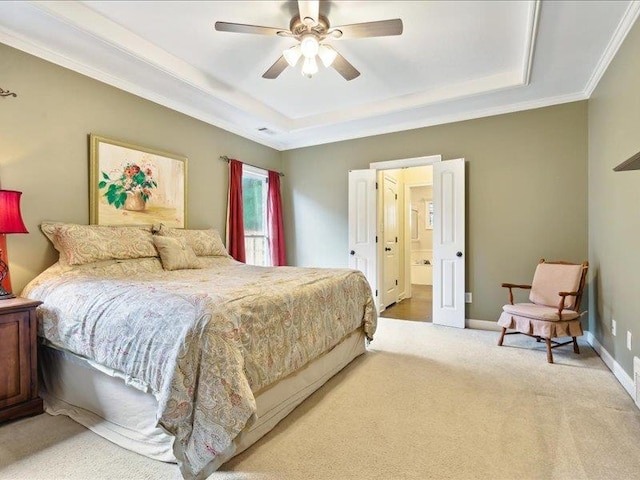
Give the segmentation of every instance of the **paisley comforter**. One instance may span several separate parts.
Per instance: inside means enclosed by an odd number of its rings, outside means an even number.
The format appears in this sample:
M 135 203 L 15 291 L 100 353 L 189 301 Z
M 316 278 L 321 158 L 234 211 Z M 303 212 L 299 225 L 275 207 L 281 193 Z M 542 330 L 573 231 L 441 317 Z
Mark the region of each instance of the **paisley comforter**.
M 164 271 L 158 258 L 114 260 L 73 267 L 59 264 L 52 266 L 28 285 L 22 295 L 45 302 L 38 309 L 40 335 L 49 343 L 119 371 L 132 383 L 153 393 L 158 401 L 158 424 L 175 437 L 174 451 L 184 478 L 198 478 L 202 471 L 233 451 L 233 439 L 254 420 L 256 408 L 254 395 L 328 351 L 354 330 L 362 328 L 370 339 L 376 328 L 376 315 L 369 285 L 361 273 L 353 270 L 282 267 L 275 268 L 247 266 L 225 257 L 201 258 L 203 269 Z

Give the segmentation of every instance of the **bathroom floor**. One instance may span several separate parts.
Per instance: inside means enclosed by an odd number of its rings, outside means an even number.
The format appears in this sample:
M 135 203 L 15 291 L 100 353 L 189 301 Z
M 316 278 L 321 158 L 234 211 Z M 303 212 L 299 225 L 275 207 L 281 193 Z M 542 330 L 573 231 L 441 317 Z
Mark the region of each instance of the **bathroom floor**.
M 381 317 L 407 320 L 431 322 L 432 314 L 432 285 L 423 285 L 411 284 L 412 297 L 396 303 L 385 309 L 380 315 Z

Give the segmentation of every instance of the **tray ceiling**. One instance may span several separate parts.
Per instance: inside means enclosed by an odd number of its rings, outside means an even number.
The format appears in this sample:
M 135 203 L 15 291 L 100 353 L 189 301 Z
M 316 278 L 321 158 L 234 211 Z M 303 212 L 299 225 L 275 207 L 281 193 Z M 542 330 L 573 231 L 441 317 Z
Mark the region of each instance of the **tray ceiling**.
M 81 2 L 0 2 L 0 41 L 7 44 L 266 145 L 283 150 L 584 99 L 588 98 L 640 11 L 640 1 L 420 1 L 323 1 L 320 8 L 334 26 L 401 17 L 405 32 L 400 36 L 327 41 L 361 72 L 361 76 L 347 83 L 335 70 L 322 68 L 311 80 L 300 75 L 299 70 L 288 68 L 276 80 L 264 80 L 261 75 L 295 39 L 222 32 L 213 29 L 215 21 L 222 21 L 287 28 L 298 7 L 295 1 L 149 1 L 137 2 L 89 1 Z

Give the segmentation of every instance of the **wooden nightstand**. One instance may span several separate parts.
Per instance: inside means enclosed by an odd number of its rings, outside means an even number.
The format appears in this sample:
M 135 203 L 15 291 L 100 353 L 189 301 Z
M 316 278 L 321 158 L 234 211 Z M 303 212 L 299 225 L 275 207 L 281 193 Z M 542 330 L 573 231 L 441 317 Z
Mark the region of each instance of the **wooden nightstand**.
M 42 400 L 38 395 L 37 366 L 37 322 L 35 308 L 43 302 L 20 298 L 14 298 L 6 300 L 0 300 L 0 422 L 24 416 L 35 415 L 43 412 Z

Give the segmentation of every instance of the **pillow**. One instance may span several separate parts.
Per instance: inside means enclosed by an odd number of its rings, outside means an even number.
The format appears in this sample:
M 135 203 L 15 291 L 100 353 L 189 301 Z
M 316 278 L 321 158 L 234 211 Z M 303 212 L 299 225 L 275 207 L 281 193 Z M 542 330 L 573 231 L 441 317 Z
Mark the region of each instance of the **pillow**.
M 201 268 L 198 259 L 193 250 L 187 243 L 185 239 L 162 236 L 154 236 L 153 241 L 160 255 L 163 268 L 170 271 L 175 270 Z
M 153 241 L 153 235 L 150 227 L 136 226 L 101 226 L 45 222 L 41 225 L 41 229 L 60 253 L 60 262 L 64 264 L 79 265 L 113 259 L 130 259 L 152 257 L 158 257 Z
M 229 256 L 217 230 L 213 229 L 201 230 L 177 229 L 171 228 L 161 224 L 155 231 L 156 235 L 184 239 L 197 256 Z

